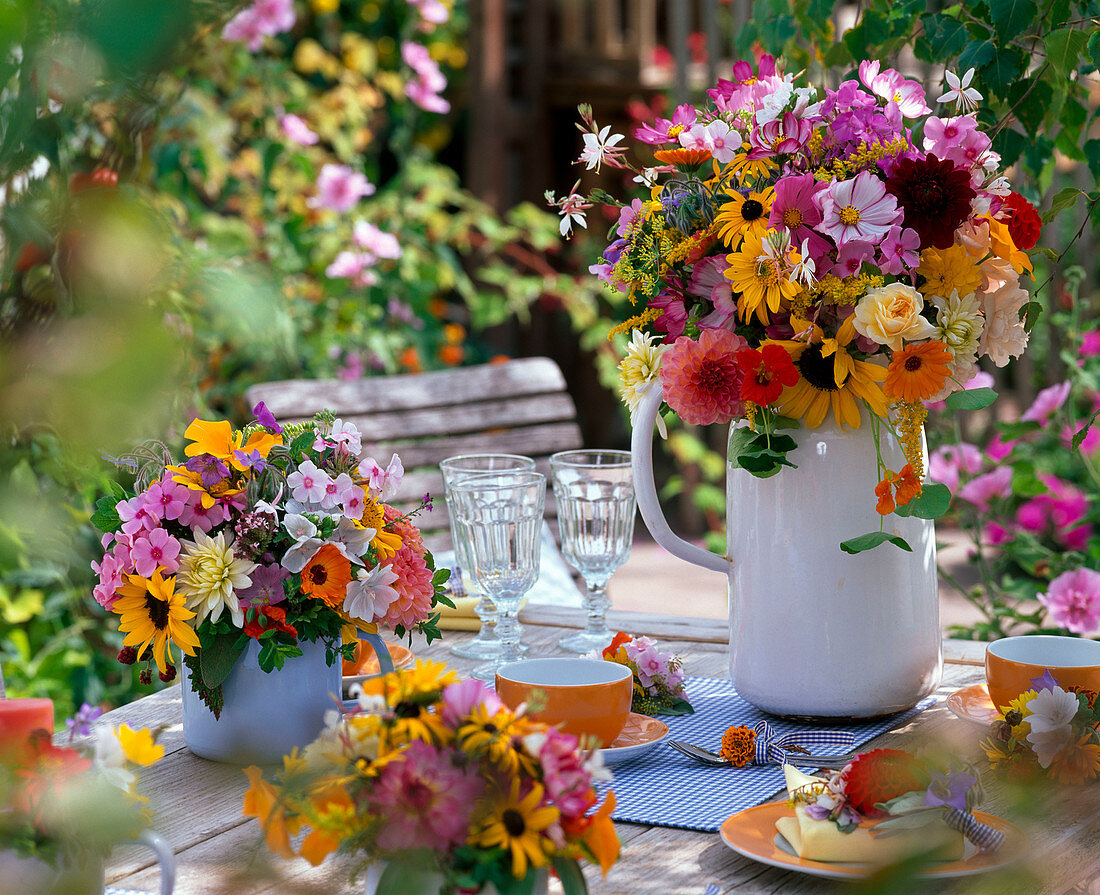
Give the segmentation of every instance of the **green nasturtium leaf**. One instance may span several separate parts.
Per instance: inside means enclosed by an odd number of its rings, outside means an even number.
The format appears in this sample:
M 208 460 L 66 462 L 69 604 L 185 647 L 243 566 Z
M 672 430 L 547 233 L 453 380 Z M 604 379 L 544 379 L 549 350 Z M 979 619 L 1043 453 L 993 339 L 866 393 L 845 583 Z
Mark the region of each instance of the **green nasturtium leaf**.
M 926 483 L 923 488 L 921 494 L 904 506 L 898 506 L 894 511 L 896 515 L 904 517 L 911 516 L 924 519 L 937 519 L 947 512 L 952 494 L 946 485 L 939 483 Z
M 875 531 L 845 541 L 840 544 L 840 549 L 849 554 L 857 554 L 874 548 L 884 543 L 889 542 L 908 552 L 912 552 L 911 546 L 902 538 L 884 531 Z
M 954 410 L 975 410 L 987 407 L 994 403 L 998 394 L 991 388 L 978 388 L 976 389 L 958 391 L 948 396 L 945 403 L 948 408 Z

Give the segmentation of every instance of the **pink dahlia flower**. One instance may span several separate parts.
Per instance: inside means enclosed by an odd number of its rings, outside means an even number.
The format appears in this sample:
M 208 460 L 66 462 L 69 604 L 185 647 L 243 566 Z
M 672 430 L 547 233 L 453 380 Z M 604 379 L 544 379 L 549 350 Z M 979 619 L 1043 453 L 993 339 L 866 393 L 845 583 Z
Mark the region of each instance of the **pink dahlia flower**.
M 1073 633 L 1090 634 L 1100 630 L 1100 573 L 1083 568 L 1063 573 L 1052 581 L 1046 593 L 1038 595 L 1038 599 L 1048 610 L 1053 621 Z
M 395 524 L 394 530 L 401 535 L 403 543 L 391 561 L 391 569 L 398 577 L 392 586 L 398 591 L 398 598 L 391 603 L 381 624 L 391 628 L 400 625 L 407 629 L 428 616 L 434 591 L 432 583 L 432 573 L 427 567 L 423 556 L 424 548 L 422 538 L 408 522 Z M 387 507 L 386 514 L 389 518 L 391 508 Z
M 666 403 L 687 423 L 697 425 L 728 422 L 744 413 L 744 406 L 740 396 L 743 373 L 734 358 L 737 352 L 748 345 L 743 338 L 727 330 L 707 329 L 702 331 L 698 341 L 682 335 L 663 355 L 659 373 Z
M 484 786 L 474 771 L 455 767 L 448 754 L 418 740 L 407 745 L 400 758 L 383 766 L 371 795 L 372 806 L 385 820 L 378 831 L 377 844 L 383 851 L 394 852 L 415 846 L 442 853 L 465 842 L 471 812 Z

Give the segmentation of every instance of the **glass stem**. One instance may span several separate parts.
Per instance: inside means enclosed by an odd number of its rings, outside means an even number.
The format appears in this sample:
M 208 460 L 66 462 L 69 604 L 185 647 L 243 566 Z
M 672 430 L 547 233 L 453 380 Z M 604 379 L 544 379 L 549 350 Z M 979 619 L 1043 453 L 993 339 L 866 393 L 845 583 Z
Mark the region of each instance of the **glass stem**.
M 607 594 L 607 580 L 593 583 L 586 580 L 587 593 L 584 598 L 584 607 L 587 614 L 587 623 L 584 633 L 585 637 L 606 637 L 609 641 L 612 636 L 605 617 L 611 602 Z
M 496 606 L 484 593 L 474 608 L 475 613 L 480 621 L 480 629 L 474 641 L 484 643 L 496 642 L 498 638 L 496 631 L 499 616 Z
M 516 615 L 516 610 L 501 610 L 497 621 L 496 630 L 501 642 L 501 663 L 516 661 L 521 656 L 520 645 L 522 630 Z

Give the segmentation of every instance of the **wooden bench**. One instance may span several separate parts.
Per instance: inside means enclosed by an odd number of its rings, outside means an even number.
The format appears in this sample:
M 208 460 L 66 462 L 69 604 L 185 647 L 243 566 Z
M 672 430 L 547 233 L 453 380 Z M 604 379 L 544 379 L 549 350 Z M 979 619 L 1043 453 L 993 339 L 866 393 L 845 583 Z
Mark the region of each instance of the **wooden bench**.
M 321 409 L 330 409 L 342 420 L 354 422 L 363 434 L 363 456 L 374 456 L 384 467 L 394 451 L 400 455 L 407 472 L 393 504 L 403 509 L 414 506 L 425 492 L 435 497 L 435 510 L 420 515 L 416 521 L 432 551 L 450 549 L 451 543 L 439 464 L 446 457 L 469 453 L 492 452 L 517 453 L 535 458 L 539 470 L 549 475 L 549 455 L 557 451 L 578 448 L 582 443 L 574 402 L 567 392 L 561 369 L 549 358 L 526 358 L 499 363 L 434 372 L 365 378 L 353 381 L 327 380 L 288 380 L 258 384 L 247 390 L 249 407 L 261 400 L 283 423 L 308 419 Z M 557 533 L 556 512 L 552 495 L 548 493 L 546 515 L 552 529 Z

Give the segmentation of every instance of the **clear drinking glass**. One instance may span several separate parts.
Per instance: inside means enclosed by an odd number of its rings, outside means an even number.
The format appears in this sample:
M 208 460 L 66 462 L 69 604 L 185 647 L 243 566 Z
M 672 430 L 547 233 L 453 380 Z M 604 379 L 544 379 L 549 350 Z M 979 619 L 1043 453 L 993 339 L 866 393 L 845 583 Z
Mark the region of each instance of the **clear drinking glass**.
M 606 589 L 611 575 L 629 558 L 635 517 L 635 501 L 630 452 L 614 450 L 573 450 L 553 454 L 550 459 L 554 497 L 557 507 L 563 557 L 583 575 L 587 591 L 583 601 L 588 623 L 583 631 L 563 637 L 558 643 L 562 649 L 580 653 L 607 646 L 613 636 L 604 619 L 610 604 Z
M 492 681 L 499 666 L 520 657 L 520 628 L 516 617 L 521 599 L 538 578 L 539 574 L 546 479 L 541 473 L 523 470 L 496 472 L 482 475 L 465 477 L 451 485 L 452 514 L 468 547 L 472 573 L 479 586 L 494 603 L 498 612 L 497 633 L 501 641 L 501 653 L 473 671 L 474 677 Z
M 455 655 L 476 659 L 491 659 L 499 655 L 501 644 L 496 632 L 498 613 L 495 605 L 476 584 L 472 576 L 472 564 L 467 547 L 454 517 L 450 492 L 451 485 L 465 477 L 496 471 L 534 470 L 535 462 L 532 458 L 520 455 L 501 453 L 462 454 L 447 458 L 440 463 L 445 495 L 448 505 L 450 526 L 455 557 L 455 565 L 451 574 L 460 579 L 462 586 L 473 594 L 481 594 L 474 610 L 480 622 L 479 632 L 473 640 L 453 645 L 449 650 Z

